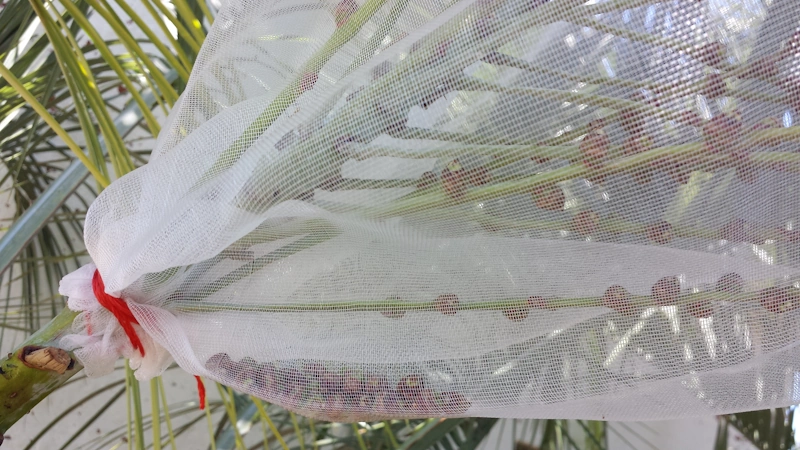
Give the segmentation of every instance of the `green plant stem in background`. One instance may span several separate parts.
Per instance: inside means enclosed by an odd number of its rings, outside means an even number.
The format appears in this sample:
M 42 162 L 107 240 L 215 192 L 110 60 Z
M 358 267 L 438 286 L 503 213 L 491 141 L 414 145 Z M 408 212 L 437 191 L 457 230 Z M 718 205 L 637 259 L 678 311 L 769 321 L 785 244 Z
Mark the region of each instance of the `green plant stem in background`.
M 0 64 L 0 76 L 8 82 L 28 104 L 51 128 L 64 142 L 72 152 L 87 168 L 99 183 L 103 186 L 107 186 L 109 182 L 108 178 L 103 175 L 94 163 L 89 160 L 82 150 L 69 135 L 59 123 L 36 99 L 19 81 L 8 69 L 1 61 Z

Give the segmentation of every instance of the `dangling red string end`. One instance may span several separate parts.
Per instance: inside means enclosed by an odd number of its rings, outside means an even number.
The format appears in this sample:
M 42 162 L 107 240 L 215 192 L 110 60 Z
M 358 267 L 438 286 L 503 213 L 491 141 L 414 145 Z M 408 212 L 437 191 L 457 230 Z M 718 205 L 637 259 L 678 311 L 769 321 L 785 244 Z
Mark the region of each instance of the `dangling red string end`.
M 120 324 L 130 341 L 133 347 L 140 352 L 143 357 L 146 354 L 142 343 L 133 326 L 134 324 L 138 324 L 138 322 L 132 313 L 127 303 L 121 299 L 110 295 L 105 292 L 105 287 L 101 277 L 99 271 L 95 270 L 92 281 L 92 286 L 94 294 L 101 306 L 111 312 Z
M 206 402 L 206 393 L 203 381 L 200 377 L 195 375 L 196 383 L 197 381 L 197 386 L 199 401 L 200 410 L 204 410 Z

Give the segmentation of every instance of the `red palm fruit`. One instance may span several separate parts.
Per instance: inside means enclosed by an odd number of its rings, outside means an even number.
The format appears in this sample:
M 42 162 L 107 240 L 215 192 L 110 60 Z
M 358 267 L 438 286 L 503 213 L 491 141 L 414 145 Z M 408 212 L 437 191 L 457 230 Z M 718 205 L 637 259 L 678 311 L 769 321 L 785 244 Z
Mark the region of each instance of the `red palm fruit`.
M 273 364 L 269 363 L 264 363 L 256 366 L 254 377 L 254 388 L 257 390 L 261 390 L 272 395 L 277 392 L 276 388 L 277 384 L 276 374 L 276 370 Z
M 320 389 L 322 393 L 328 395 L 328 396 L 337 395 L 341 393 L 343 389 L 344 378 L 339 374 L 334 373 L 330 372 L 326 372 L 320 381 Z
M 713 306 L 711 302 L 706 300 L 701 300 L 689 304 L 687 308 L 689 313 L 693 316 L 699 318 L 706 318 L 710 317 L 713 313 Z
M 605 120 L 604 118 L 598 118 L 590 121 L 587 125 L 587 129 L 590 131 L 601 129 L 606 125 Z
M 727 89 L 724 77 L 718 73 L 710 73 L 706 75 L 705 82 L 701 93 L 710 99 L 714 99 L 726 95 Z
M 360 377 L 351 373 L 343 375 L 342 390 L 343 394 L 352 399 L 356 398 L 364 392 L 363 382 Z
M 410 403 L 406 406 L 416 414 L 427 416 L 432 415 L 436 408 L 436 400 L 434 392 L 430 389 L 422 389 L 417 397 L 415 397 L 413 402 Z
M 662 245 L 669 243 L 672 239 L 672 225 L 664 220 L 656 223 L 651 224 L 646 227 L 646 234 L 649 241 Z
M 538 164 L 544 164 L 551 160 L 550 159 L 550 158 L 543 157 L 535 155 L 531 156 L 530 155 L 530 159 Z M 546 146 L 546 143 L 542 142 L 537 142 L 536 146 L 538 147 L 542 147 Z M 495 159 L 499 158 L 499 156 L 495 155 Z
M 459 301 L 458 297 L 454 294 L 442 294 L 437 297 L 434 303 L 436 310 L 445 315 L 454 315 L 457 313 L 459 306 Z
M 423 173 L 417 183 L 416 188 L 419 189 L 426 189 L 434 185 L 438 179 L 434 172 L 429 171 L 424 173 Z
M 376 393 L 375 397 L 375 401 L 373 404 L 373 411 L 379 414 L 383 414 L 389 416 L 395 416 L 400 412 L 401 406 L 399 395 L 394 389 L 392 389 L 385 391 Z
M 471 404 L 463 394 L 456 392 L 443 392 L 438 395 L 441 406 L 446 414 L 446 415 L 450 416 L 464 413 L 470 408 Z
M 396 389 L 401 399 L 406 403 L 413 403 L 415 399 L 419 397 L 422 391 L 425 387 L 424 379 L 419 375 L 407 375 L 398 382 Z
M 377 393 L 385 391 L 390 388 L 388 380 L 385 377 L 376 375 L 371 375 L 366 377 L 363 383 L 364 391 L 372 393 Z
M 698 127 L 702 126 L 702 119 L 696 112 L 688 110 L 683 110 L 680 114 L 677 120 L 680 123 L 685 125 L 694 127 Z
M 651 150 L 653 145 L 653 140 L 647 135 L 630 135 L 623 144 L 622 150 L 624 156 L 630 156 Z M 646 184 L 650 182 L 652 177 L 650 168 L 645 165 L 640 165 L 631 169 L 630 172 L 635 182 L 639 184 Z
M 719 42 L 709 42 L 700 47 L 696 54 L 700 61 L 709 66 L 719 66 L 723 61 L 726 55 L 727 50 L 725 45 Z
M 623 144 L 622 149 L 623 156 L 629 156 L 649 151 L 653 145 L 653 140 L 648 135 L 644 134 L 645 135 L 630 135 Z
M 208 359 L 205 365 L 208 370 L 213 371 L 221 370 L 226 371 L 231 370 L 234 366 L 233 362 L 227 353 L 217 353 Z
M 635 134 L 639 134 L 643 131 L 645 122 L 643 113 L 640 109 L 634 106 L 623 108 L 620 112 L 620 124 L 628 133 Z M 644 94 L 640 91 L 635 91 L 630 100 L 639 103 L 645 103 L 646 101 Z
M 346 24 L 350 17 L 355 13 L 358 8 L 358 4 L 353 0 L 341 0 L 336 6 L 333 13 L 337 29 Z
M 128 92 L 127 87 L 121 84 L 119 86 L 118 84 L 118 89 L 117 89 L 119 94 L 124 94 Z
M 738 152 L 732 155 L 735 162 L 736 172 L 737 178 L 743 182 L 749 184 L 754 183 L 758 177 L 758 171 L 756 165 L 752 160 L 749 153 Z
M 462 199 L 466 193 L 466 184 L 464 178 L 464 171 L 458 160 L 454 160 L 445 167 L 442 171 L 442 184 L 449 197 L 456 199 Z
M 797 290 L 787 287 L 772 287 L 761 290 L 759 294 L 759 300 L 762 306 L 769 311 L 775 313 L 783 313 L 791 311 L 800 307 L 800 297 Z
M 474 28 L 476 33 L 478 37 L 482 38 L 486 38 L 490 36 L 496 29 L 496 24 L 494 16 L 488 16 L 479 19 L 474 22 Z
M 307 363 L 304 365 L 302 370 L 305 375 L 311 378 L 316 380 L 320 380 L 327 372 L 324 365 L 318 362 L 314 362 L 312 363 Z
M 719 235 L 720 239 L 732 242 L 753 242 L 756 240 L 749 225 L 742 219 L 733 219 L 720 229 Z
M 764 79 L 768 81 L 773 79 L 779 75 L 780 69 L 778 65 L 781 59 L 779 55 L 770 55 L 761 58 L 751 63 L 747 68 L 743 75 L 743 77 Z
M 550 211 L 560 211 L 564 209 L 566 198 L 562 189 L 558 186 L 552 185 L 554 186 L 541 186 L 536 188 L 532 194 L 536 207 Z
M 318 74 L 314 72 L 307 72 L 302 75 L 299 88 L 301 94 L 307 91 L 312 89 L 316 83 L 318 79 Z
M 604 292 L 602 299 L 603 306 L 614 310 L 624 315 L 633 315 L 635 312 L 635 308 L 631 301 L 631 297 L 627 290 L 618 285 L 613 285 Z
M 527 306 L 517 306 L 515 307 L 510 307 L 503 309 L 503 313 L 507 318 L 513 322 L 520 322 L 526 319 L 529 313 L 529 310 Z
M 406 311 L 402 309 L 394 308 L 382 311 L 381 312 L 382 315 L 389 318 L 401 318 L 405 315 Z M 401 298 L 398 296 L 392 296 L 387 299 L 387 301 L 394 302 L 400 302 Z
M 732 294 L 737 294 L 743 292 L 745 281 L 738 273 L 728 273 L 719 278 L 715 286 L 715 290 L 718 292 L 722 292 Z
M 571 230 L 579 236 L 588 236 L 594 234 L 598 231 L 600 219 L 599 215 L 593 211 L 583 211 L 573 216 L 571 224 Z
M 703 131 L 706 149 L 713 153 L 730 152 L 736 148 L 735 144 L 738 139 L 741 129 L 741 119 L 739 113 L 727 113 L 716 116 L 704 124 Z
M 667 276 L 669 277 L 664 277 L 659 280 L 652 286 L 651 291 L 652 299 L 657 305 L 662 306 L 674 305 L 677 301 L 680 293 L 680 284 L 678 278 L 674 276 Z
M 603 161 L 607 158 L 610 145 L 609 139 L 606 133 L 601 129 L 596 129 L 588 133 L 580 143 L 579 148 L 583 158 L 583 164 L 590 168 L 601 168 Z
M 481 166 L 476 168 L 471 169 L 466 172 L 466 177 L 469 184 L 473 186 L 481 186 L 486 184 L 491 181 L 491 174 L 485 167 Z

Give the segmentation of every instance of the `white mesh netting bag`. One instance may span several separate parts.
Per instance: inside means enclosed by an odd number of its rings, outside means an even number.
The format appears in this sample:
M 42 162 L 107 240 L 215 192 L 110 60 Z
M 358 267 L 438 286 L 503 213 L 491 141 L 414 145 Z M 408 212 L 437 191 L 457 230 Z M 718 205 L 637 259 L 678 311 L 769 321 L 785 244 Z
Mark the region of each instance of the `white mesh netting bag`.
M 212 379 L 310 416 L 335 420 L 463 415 L 645 420 L 722 413 L 790 405 L 800 399 L 800 127 L 792 125 L 800 111 L 800 8 L 795 0 L 365 0 L 229 0 L 218 15 L 178 105 L 172 112 L 148 164 L 113 183 L 91 205 L 85 224 L 85 243 L 109 294 L 123 299 L 134 315 L 146 356 L 135 350 L 118 321 L 94 299 L 92 264 L 70 275 L 61 284 L 71 308 L 83 311 L 62 344 L 73 349 L 91 376 L 108 372 L 120 356 L 131 358 L 141 380 L 157 375 L 174 361 L 188 372 Z

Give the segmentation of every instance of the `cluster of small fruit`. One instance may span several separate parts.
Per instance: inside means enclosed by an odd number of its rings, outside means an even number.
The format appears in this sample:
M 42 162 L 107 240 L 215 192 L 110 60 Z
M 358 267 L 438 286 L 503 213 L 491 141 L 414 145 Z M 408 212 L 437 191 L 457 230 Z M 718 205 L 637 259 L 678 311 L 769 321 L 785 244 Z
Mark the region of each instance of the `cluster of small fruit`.
M 763 308 L 773 313 L 784 313 L 800 308 L 800 291 L 789 287 L 770 287 L 762 290 L 756 295 Z M 620 285 L 613 285 L 606 290 L 602 298 L 603 305 L 624 315 L 632 316 L 638 314 L 642 306 L 634 302 L 630 293 Z M 680 284 L 676 276 L 662 277 L 652 286 L 649 305 L 668 306 L 679 304 Z M 715 292 L 722 294 L 727 294 L 731 296 L 742 293 L 744 289 L 744 279 L 737 273 L 728 273 L 719 278 L 715 286 Z M 692 302 L 687 305 L 687 311 L 692 315 L 698 318 L 708 318 L 713 314 L 714 308 L 712 302 L 706 299 Z
M 421 417 L 461 415 L 470 408 L 470 401 L 461 393 L 449 391 L 437 391 L 428 387 L 423 376 L 418 374 L 405 375 L 394 385 L 387 376 L 367 373 L 342 368 L 332 369 L 320 363 L 308 363 L 301 366 L 281 366 L 271 363 L 259 363 L 247 356 L 238 362 L 234 361 L 225 353 L 217 353 L 206 361 L 206 369 L 220 375 L 223 380 L 241 390 L 291 408 L 334 416 L 349 412 L 372 416 Z

